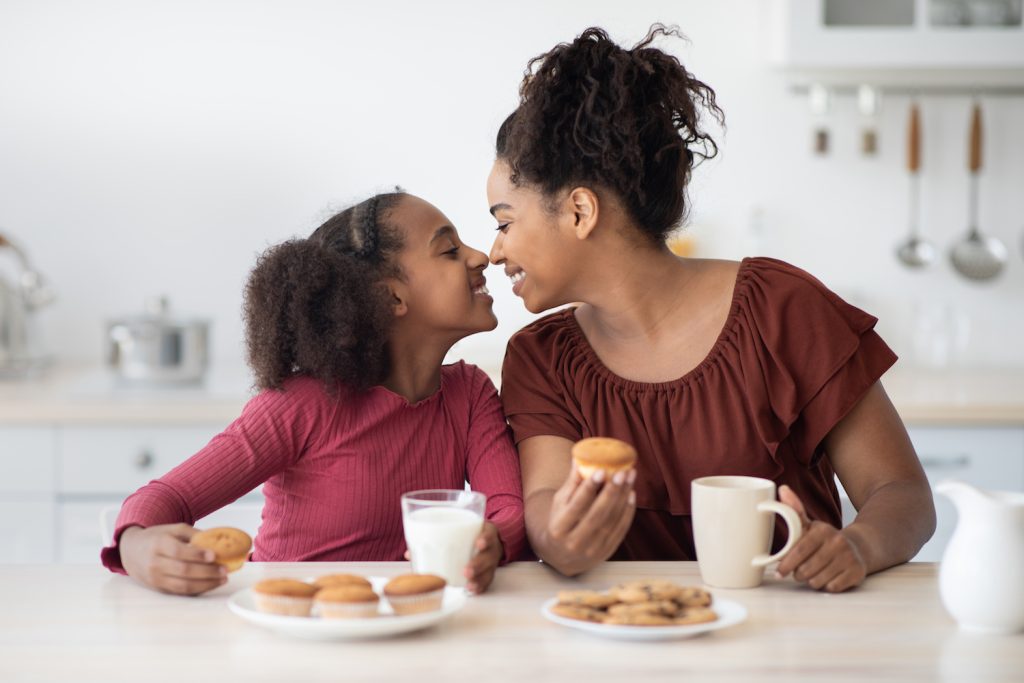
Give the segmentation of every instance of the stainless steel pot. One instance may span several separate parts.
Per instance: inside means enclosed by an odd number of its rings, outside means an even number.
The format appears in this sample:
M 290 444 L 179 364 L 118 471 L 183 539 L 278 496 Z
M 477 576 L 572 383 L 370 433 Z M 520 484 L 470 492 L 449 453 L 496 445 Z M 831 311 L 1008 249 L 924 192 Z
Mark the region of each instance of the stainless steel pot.
M 147 313 L 111 321 L 107 327 L 108 360 L 117 375 L 125 380 L 147 383 L 180 383 L 201 382 L 208 366 L 209 322 L 199 319 L 178 319 L 170 314 L 167 299 L 162 297 L 147 303 Z

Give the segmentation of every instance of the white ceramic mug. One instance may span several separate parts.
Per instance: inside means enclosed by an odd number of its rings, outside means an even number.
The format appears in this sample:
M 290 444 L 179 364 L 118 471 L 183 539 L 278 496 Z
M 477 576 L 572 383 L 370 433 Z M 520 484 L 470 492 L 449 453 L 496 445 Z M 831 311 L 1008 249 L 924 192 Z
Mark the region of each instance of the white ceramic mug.
M 711 476 L 691 481 L 691 506 L 693 533 L 699 568 L 705 585 L 723 588 L 750 588 L 761 584 L 765 566 L 781 559 L 801 537 L 802 521 L 794 509 L 776 500 L 776 486 L 771 480 L 744 476 Z M 787 544 L 777 553 L 769 555 L 773 535 L 775 513 L 783 517 L 789 529 Z

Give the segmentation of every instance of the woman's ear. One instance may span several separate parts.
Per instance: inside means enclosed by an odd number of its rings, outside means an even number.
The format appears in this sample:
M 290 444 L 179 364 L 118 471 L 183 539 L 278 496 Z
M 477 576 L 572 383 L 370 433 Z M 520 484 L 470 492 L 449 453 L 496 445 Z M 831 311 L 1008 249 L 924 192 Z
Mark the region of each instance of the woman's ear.
M 390 278 L 385 281 L 385 286 L 389 289 L 390 300 L 393 315 L 397 318 L 402 317 L 408 313 L 408 289 L 406 285 L 399 280 Z
M 570 192 L 568 198 L 574 218 L 574 227 L 576 238 L 582 240 L 588 238 L 597 225 L 599 213 L 599 201 L 595 192 L 588 187 L 577 187 Z

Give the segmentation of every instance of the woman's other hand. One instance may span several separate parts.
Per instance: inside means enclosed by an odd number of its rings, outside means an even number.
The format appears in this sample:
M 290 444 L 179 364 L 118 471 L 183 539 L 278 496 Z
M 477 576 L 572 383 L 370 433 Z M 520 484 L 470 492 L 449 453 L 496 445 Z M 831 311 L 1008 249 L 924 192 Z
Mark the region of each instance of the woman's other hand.
M 125 529 L 120 536 L 119 547 L 123 566 L 128 575 L 146 586 L 162 592 L 184 595 L 197 595 L 219 587 L 227 581 L 227 572 L 225 568 L 215 563 L 212 551 L 191 546 L 188 541 L 198 530 L 186 524 L 168 524 L 146 528 L 135 526 Z
M 810 520 L 800 499 L 790 487 L 784 485 L 779 488 L 779 500 L 794 509 L 802 519 L 804 529 L 801 538 L 779 563 L 777 571 L 783 577 L 791 574 L 795 580 L 804 583 L 815 589 L 830 592 L 841 592 L 860 585 L 867 575 L 867 568 L 862 553 L 853 540 L 840 530 L 825 522 Z

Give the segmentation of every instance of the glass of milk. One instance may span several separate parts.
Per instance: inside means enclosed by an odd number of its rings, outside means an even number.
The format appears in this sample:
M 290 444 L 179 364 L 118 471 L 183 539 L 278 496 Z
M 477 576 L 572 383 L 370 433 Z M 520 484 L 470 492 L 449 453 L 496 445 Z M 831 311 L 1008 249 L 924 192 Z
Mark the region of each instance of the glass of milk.
M 483 526 L 486 497 L 483 493 L 466 490 L 435 489 L 409 492 L 401 496 L 404 532 L 414 572 L 438 575 L 445 579 L 451 587 L 464 587 L 466 580 L 462 573 L 473 554 L 475 541 Z

